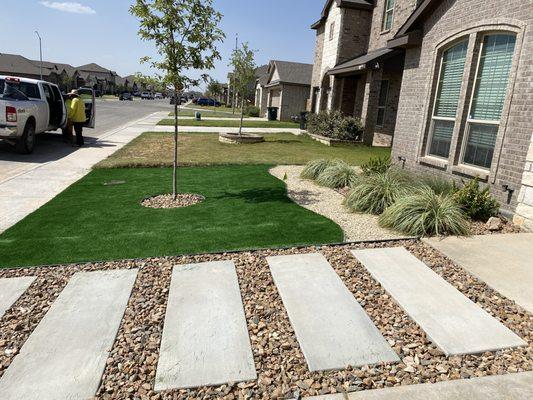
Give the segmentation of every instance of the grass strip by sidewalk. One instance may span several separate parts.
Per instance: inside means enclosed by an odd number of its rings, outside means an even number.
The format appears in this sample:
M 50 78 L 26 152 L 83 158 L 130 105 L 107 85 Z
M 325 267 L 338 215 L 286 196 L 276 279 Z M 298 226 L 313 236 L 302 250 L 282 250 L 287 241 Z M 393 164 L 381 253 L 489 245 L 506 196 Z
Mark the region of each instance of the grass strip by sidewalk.
M 223 112 L 216 112 L 208 110 L 199 111 L 203 117 L 208 117 L 212 118 L 217 117 L 223 119 L 229 119 L 227 118 L 236 119 L 240 119 L 240 114 L 235 114 Z M 186 109 L 181 109 L 179 112 L 179 117 L 195 117 L 197 111 Z M 174 112 L 170 112 L 168 116 L 174 118 Z M 245 115 L 244 118 L 250 118 Z
M 179 173 L 179 192 L 202 194 L 206 198 L 204 202 L 187 208 L 160 210 L 146 208 L 140 205 L 141 199 L 171 191 L 172 169 L 96 169 L 0 236 L 0 267 L 46 265 L 78 262 L 224 251 L 337 242 L 342 241 L 343 235 L 341 228 L 333 222 L 294 203 L 287 197 L 284 183 L 268 173 L 269 166 L 221 166 L 201 168 L 180 168 Z
M 225 127 L 238 128 L 241 122 L 237 119 L 203 120 L 199 121 L 193 120 L 180 120 L 178 117 L 178 124 L 182 126 L 218 127 Z M 243 121 L 243 128 L 288 128 L 299 129 L 299 124 L 291 122 L 275 121 L 252 121 L 247 120 Z M 163 119 L 157 124 L 164 126 L 174 126 L 174 119 Z
M 339 158 L 352 165 L 361 165 L 373 157 L 385 157 L 391 154 L 389 148 L 378 148 L 361 145 L 345 145 L 338 147 L 332 147 L 326 146 L 304 135 L 297 136 L 289 133 L 279 133 L 265 134 L 265 142 L 256 144 L 239 145 L 223 144 L 218 141 L 218 134 L 208 133 L 179 134 L 179 163 L 184 166 L 205 165 L 251 164 L 302 165 L 313 159 L 324 158 L 330 159 Z M 108 158 L 97 164 L 96 168 L 151 167 L 167 167 L 172 165 L 173 159 L 173 135 L 166 133 L 144 133 Z

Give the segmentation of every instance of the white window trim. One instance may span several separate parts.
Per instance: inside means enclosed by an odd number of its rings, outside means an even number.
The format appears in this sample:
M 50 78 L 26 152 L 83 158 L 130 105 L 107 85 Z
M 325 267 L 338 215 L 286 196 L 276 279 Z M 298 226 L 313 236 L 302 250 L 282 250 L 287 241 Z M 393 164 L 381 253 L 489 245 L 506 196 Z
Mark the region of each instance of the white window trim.
M 376 116 L 376 118 L 379 114 L 379 110 L 383 108 L 383 122 L 382 124 L 378 124 L 376 120 L 376 127 L 382 128 L 384 126 L 385 122 L 386 112 L 389 95 L 390 87 L 390 80 L 388 79 L 383 79 L 380 84 L 383 84 L 383 82 L 387 82 L 387 91 L 384 103 L 386 103 L 382 106 L 379 105 L 379 101 L 380 99 L 378 97 L 378 106 L 377 108 L 378 112 Z M 381 85 L 380 86 L 380 95 L 381 93 Z
M 381 29 L 381 33 L 385 33 L 389 32 L 392 28 L 394 23 L 394 9 L 396 2 L 397 1 L 394 1 L 391 8 L 387 9 L 387 4 L 388 0 L 384 0 L 384 9 L 382 19 Z M 387 28 L 385 24 L 386 24 L 386 16 L 389 11 L 391 12 L 391 23 L 390 27 Z

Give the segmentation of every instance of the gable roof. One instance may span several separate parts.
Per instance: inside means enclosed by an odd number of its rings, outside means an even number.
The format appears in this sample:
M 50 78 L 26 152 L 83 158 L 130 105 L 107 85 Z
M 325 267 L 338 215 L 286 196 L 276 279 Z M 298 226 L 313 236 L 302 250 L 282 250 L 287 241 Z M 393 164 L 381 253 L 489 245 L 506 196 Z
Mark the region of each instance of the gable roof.
M 422 19 L 426 17 L 433 10 L 434 6 L 435 6 L 441 3 L 435 0 L 423 0 L 419 5 L 408 18 L 396 34 L 395 37 L 401 36 L 405 34 L 411 30 L 416 28 Z
M 113 72 L 95 63 L 90 63 L 80 66 L 76 67 L 77 70 L 84 71 L 102 73 L 111 73 Z
M 43 60 L 43 68 L 49 69 L 51 71 L 61 74 L 63 70 L 65 71 L 68 76 L 73 76 L 75 71 L 75 69 L 72 65 L 63 63 L 57 63 Z M 38 69 L 40 66 L 40 60 L 30 60 L 31 64 L 32 62 Z
M 40 68 L 32 63 L 31 61 L 24 57 L 19 55 L 11 54 L 0 53 L 0 71 L 12 74 L 19 74 L 40 75 Z M 47 71 L 43 69 L 43 75 L 47 75 Z
M 267 64 L 256 68 L 255 73 L 258 83 L 262 86 L 266 85 L 268 83 L 269 75 L 268 73 L 269 69 L 269 65 Z
M 272 60 L 269 65 L 268 84 L 270 85 L 282 83 L 300 85 L 311 85 L 312 72 L 313 68 L 313 64 L 308 64 L 302 63 Z M 279 76 L 279 80 L 271 81 L 274 70 L 277 70 Z
M 372 0 L 327 0 L 324 7 L 319 20 L 310 26 L 312 29 L 316 29 L 321 26 L 323 22 L 325 22 L 328 16 L 330 8 L 334 2 L 341 8 L 348 8 L 366 10 L 371 10 L 374 6 Z

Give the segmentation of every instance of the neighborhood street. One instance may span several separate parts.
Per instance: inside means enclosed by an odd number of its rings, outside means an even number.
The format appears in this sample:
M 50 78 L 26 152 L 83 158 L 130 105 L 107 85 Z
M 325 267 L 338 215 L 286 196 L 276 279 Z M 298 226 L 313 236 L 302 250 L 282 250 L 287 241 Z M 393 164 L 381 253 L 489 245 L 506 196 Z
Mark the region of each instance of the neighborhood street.
M 18 154 L 13 147 L 6 143 L 0 141 L 0 183 L 28 171 L 40 165 L 63 158 L 77 149 L 66 145 L 62 140 L 60 130 L 50 133 L 37 136 L 37 142 L 34 152 L 29 155 Z M 107 100 L 97 99 L 96 108 L 96 129 L 87 129 L 83 132 L 89 144 L 107 133 L 121 127 L 126 124 L 144 117 L 156 111 L 171 111 L 172 107 L 167 100 L 158 100 L 148 101 L 136 99 L 132 101 Z

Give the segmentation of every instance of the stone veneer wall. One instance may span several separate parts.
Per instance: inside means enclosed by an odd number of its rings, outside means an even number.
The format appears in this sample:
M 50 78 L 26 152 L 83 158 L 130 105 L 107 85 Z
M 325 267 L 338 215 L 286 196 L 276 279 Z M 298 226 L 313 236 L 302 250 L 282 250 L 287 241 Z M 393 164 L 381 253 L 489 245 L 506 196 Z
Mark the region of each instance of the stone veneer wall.
M 533 231 L 533 135 L 526 158 L 525 167 L 522 180 L 522 185 L 518 197 L 518 205 L 516 209 L 516 213 L 514 219 L 515 224 L 519 225 L 529 231 Z

